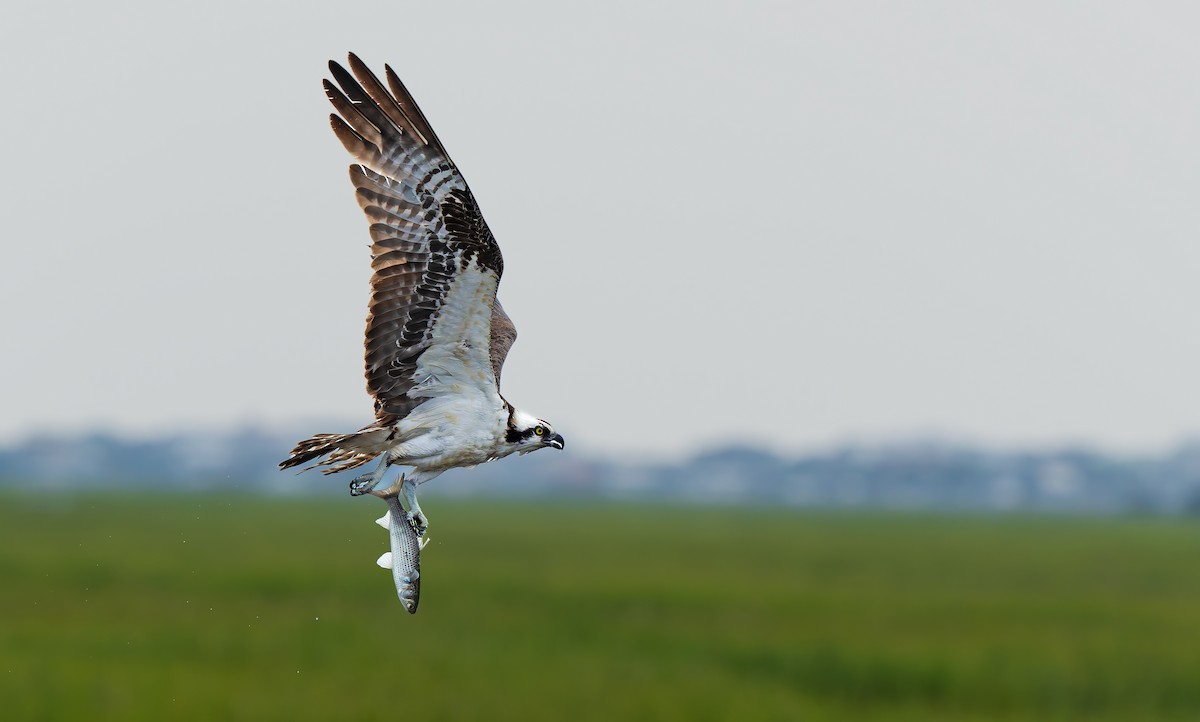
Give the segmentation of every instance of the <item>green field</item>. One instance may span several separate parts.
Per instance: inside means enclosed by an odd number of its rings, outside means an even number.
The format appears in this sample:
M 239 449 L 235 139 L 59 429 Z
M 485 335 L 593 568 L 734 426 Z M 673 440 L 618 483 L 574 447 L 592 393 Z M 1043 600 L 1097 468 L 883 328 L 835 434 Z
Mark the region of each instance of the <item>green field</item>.
M 411 618 L 396 600 L 389 573 L 374 566 L 387 535 L 371 522 L 384 508 L 377 500 L 324 499 L 194 496 L 0 496 L 0 716 L 7 720 L 568 720 L 1200 720 L 1200 526 L 1186 521 L 854 515 L 602 505 L 527 505 L 427 500 L 432 542 L 424 553 L 421 610 Z

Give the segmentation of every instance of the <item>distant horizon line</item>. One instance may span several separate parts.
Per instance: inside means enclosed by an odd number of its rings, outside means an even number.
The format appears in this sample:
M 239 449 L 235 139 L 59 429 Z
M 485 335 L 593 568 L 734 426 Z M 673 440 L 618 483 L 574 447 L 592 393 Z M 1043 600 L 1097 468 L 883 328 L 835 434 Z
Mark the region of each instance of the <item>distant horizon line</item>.
M 1025 452 L 1029 453 L 1082 452 L 1127 458 L 1163 456 L 1200 445 L 1200 432 L 1185 434 L 1154 444 L 1122 444 L 1064 436 L 1058 440 L 1015 441 L 942 431 L 891 433 L 850 433 L 833 440 L 786 444 L 734 436 L 721 439 L 698 439 L 679 449 L 660 451 L 605 449 L 588 443 L 587 439 L 571 440 L 581 456 L 592 458 L 619 455 L 634 462 L 692 458 L 709 453 L 741 449 L 766 452 L 778 456 L 812 456 L 852 449 L 881 451 L 919 447 L 968 450 L 999 454 Z M 188 436 L 228 437 L 249 432 L 273 436 L 305 435 L 312 427 L 359 428 L 355 423 L 333 420 L 329 417 L 307 417 L 294 422 L 271 422 L 258 419 L 245 419 L 227 423 L 185 422 L 162 426 L 154 430 L 113 424 L 59 428 L 34 426 L 7 432 L 0 431 L 0 449 L 11 449 L 39 441 L 68 441 L 92 438 L 105 438 L 127 443 L 150 442 Z

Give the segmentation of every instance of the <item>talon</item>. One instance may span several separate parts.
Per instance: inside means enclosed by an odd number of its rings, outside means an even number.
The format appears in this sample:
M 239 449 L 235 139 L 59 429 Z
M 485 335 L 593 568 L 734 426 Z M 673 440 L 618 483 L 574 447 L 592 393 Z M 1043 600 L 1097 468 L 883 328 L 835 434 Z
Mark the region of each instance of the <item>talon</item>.
M 374 474 L 369 474 L 357 477 L 349 482 L 350 495 L 357 496 L 368 493 L 374 486 Z
M 371 472 L 357 476 L 349 482 L 350 494 L 353 496 L 357 496 L 372 492 L 378 484 L 383 478 L 390 462 L 390 454 L 386 452 L 380 455 L 380 461 Z
M 419 511 L 415 512 L 410 512 L 406 514 L 406 519 L 412 527 L 418 538 L 423 537 L 428 527 L 428 521 L 422 512 Z

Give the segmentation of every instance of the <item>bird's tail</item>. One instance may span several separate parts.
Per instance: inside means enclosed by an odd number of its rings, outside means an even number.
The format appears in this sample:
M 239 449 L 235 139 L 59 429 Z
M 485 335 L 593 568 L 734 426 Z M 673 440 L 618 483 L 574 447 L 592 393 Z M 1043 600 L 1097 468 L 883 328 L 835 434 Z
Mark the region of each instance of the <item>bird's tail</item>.
M 348 434 L 317 434 L 298 443 L 287 458 L 279 463 L 280 469 L 287 469 L 320 459 L 317 463 L 301 471 L 323 466 L 322 473 L 329 474 L 358 467 L 374 459 L 384 449 L 376 447 L 371 438 L 364 438 L 376 430 L 364 431 Z

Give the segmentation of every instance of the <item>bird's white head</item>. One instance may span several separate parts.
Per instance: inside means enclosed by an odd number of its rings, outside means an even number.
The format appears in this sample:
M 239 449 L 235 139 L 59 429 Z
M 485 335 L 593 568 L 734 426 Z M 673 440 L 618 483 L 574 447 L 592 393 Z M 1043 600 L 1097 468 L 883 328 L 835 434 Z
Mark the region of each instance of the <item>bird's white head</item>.
M 563 437 L 555 432 L 552 426 L 547 422 L 514 408 L 509 415 L 505 439 L 507 443 L 516 446 L 514 450 L 522 454 L 531 452 L 541 448 L 550 447 L 562 450 L 566 444 Z

